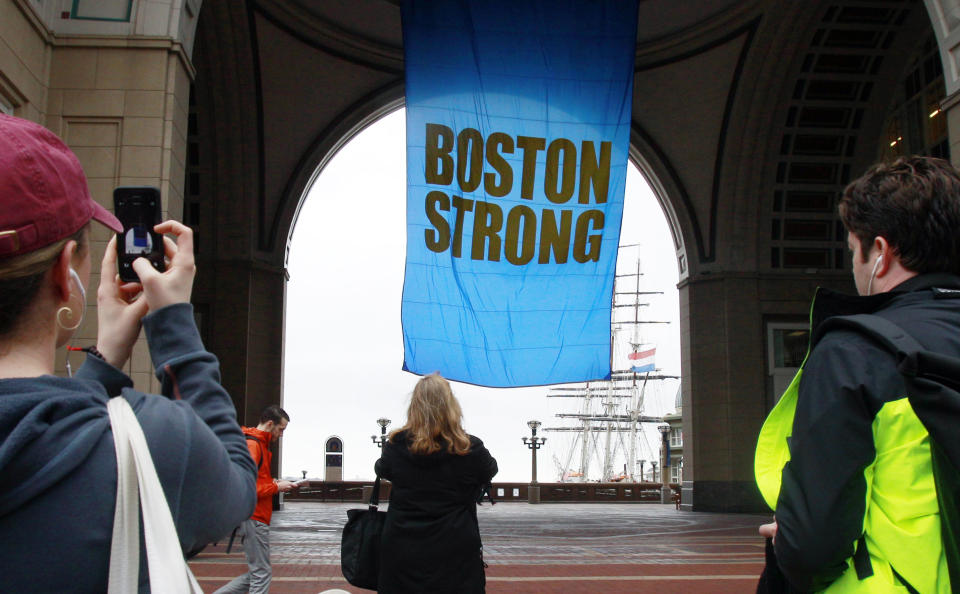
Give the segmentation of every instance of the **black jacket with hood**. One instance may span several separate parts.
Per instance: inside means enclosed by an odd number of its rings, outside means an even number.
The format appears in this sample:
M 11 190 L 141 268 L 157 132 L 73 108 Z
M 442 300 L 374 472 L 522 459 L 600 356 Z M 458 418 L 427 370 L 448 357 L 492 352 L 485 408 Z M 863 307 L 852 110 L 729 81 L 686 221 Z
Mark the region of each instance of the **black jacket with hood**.
M 255 501 L 255 467 L 237 422 L 233 402 L 220 384 L 218 360 L 203 348 L 189 304 L 176 304 L 151 313 L 142 320 L 156 373 L 161 382 L 164 396 L 144 394 L 133 389 L 130 377 L 101 360 L 90 356 L 74 378 L 48 376 L 0 379 L 0 558 L 3 564 L 0 590 L 7 592 L 106 592 L 106 588 L 117 483 L 116 457 L 106 405 L 108 398 L 122 394 L 130 403 L 143 430 L 185 553 L 220 538 L 252 513 Z M 145 559 L 141 550 L 141 591 L 147 591 Z
M 382 543 L 378 593 L 457 594 L 481 593 L 485 591 L 485 580 L 476 510 L 476 502 L 483 488 L 498 471 L 497 463 L 478 438 L 470 435 L 471 445 L 469 453 L 462 455 L 451 454 L 444 450 L 428 455 L 415 454 L 409 451 L 405 432 L 400 432 L 384 445 L 382 455 L 375 467 L 378 475 L 391 481 L 392 487 Z
M 948 274 L 926 274 L 911 278 L 888 292 L 866 297 L 844 295 L 822 290 L 818 292 L 811 315 L 812 347 L 803 369 L 789 445 L 792 457 L 782 470 L 782 484 L 775 512 L 779 527 L 775 547 L 778 563 L 797 593 L 824 590 L 853 566 L 852 558 L 861 535 L 871 539 L 871 516 L 886 517 L 893 511 L 913 520 L 896 519 L 907 527 L 920 516 L 921 501 L 936 508 L 936 492 L 924 492 L 918 480 L 881 484 L 881 471 L 891 465 L 904 472 L 909 451 L 924 451 L 925 468 L 911 467 L 908 475 L 930 473 L 928 439 L 878 452 L 877 442 L 888 439 L 876 418 L 886 404 L 905 399 L 906 387 L 892 354 L 884 346 L 855 331 L 841 328 L 819 333 L 819 326 L 832 316 L 871 313 L 898 324 L 928 350 L 960 358 L 960 277 Z M 896 543 L 912 561 L 893 568 L 893 582 L 923 584 L 923 572 L 936 577 L 937 559 L 920 560 L 906 537 Z M 871 567 L 869 572 L 892 572 L 889 565 Z M 926 538 L 915 523 L 910 538 Z M 896 501 L 909 501 L 916 507 L 897 509 Z M 939 542 L 939 523 L 931 523 L 938 533 L 925 536 Z M 874 545 L 871 553 L 884 553 Z M 871 480 L 864 473 L 871 468 Z

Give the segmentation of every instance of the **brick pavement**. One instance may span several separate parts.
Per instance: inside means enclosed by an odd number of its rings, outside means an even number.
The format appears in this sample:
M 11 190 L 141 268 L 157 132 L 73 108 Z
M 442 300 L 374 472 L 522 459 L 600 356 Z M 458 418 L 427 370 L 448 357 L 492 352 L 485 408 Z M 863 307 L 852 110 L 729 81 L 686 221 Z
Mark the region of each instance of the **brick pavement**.
M 629 592 L 712 594 L 753 592 L 763 564 L 763 543 L 755 529 L 767 516 L 681 512 L 666 504 L 549 504 L 501 503 L 478 508 L 487 572 L 487 592 L 494 594 Z M 370 592 L 347 585 L 339 570 L 339 538 L 347 511 L 358 503 L 288 502 L 283 510 L 274 513 L 271 540 L 274 577 L 271 593 L 315 593 L 337 588 L 352 592 Z M 211 592 L 246 570 L 242 548 L 235 545 L 232 555 L 225 555 L 225 542 L 204 551 L 190 563 L 205 592 Z

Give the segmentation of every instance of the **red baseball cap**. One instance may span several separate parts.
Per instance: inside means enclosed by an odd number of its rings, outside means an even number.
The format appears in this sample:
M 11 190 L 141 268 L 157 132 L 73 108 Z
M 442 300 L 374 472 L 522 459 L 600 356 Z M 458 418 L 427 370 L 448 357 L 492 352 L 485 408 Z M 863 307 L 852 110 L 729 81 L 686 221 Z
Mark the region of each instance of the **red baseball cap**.
M 0 258 L 24 254 L 66 238 L 80 230 L 92 217 L 116 232 L 122 232 L 122 225 L 116 217 L 91 197 L 83 170 L 77 158 L 61 139 L 44 127 L 28 120 L 0 114 Z

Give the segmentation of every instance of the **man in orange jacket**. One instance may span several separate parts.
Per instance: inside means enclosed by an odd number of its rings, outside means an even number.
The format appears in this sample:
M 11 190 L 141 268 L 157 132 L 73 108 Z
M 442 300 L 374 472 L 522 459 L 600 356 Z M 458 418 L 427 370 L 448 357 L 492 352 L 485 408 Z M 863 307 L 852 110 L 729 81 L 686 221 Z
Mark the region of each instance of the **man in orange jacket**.
M 244 549 L 248 565 L 248 572 L 236 578 L 214 594 L 266 594 L 269 590 L 272 574 L 269 549 L 269 526 L 272 514 L 272 497 L 279 492 L 288 492 L 296 487 L 294 482 L 283 480 L 278 480 L 271 477 L 270 468 L 272 457 L 270 444 L 280 439 L 289 422 L 289 417 L 283 409 L 276 405 L 270 405 L 261 414 L 257 428 L 247 427 L 242 428 L 247 440 L 247 444 L 254 462 L 257 466 L 257 503 L 252 517 L 241 525 L 239 532 L 244 536 Z

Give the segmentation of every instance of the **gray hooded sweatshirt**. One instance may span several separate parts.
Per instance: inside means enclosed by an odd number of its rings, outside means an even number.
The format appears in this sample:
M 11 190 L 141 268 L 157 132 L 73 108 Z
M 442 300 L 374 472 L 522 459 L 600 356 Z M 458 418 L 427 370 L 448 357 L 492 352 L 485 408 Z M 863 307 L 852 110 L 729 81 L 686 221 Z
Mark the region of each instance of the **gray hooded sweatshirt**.
M 144 394 L 133 389 L 130 377 L 103 361 L 90 355 L 73 379 L 52 376 L 0 379 L 0 590 L 7 592 L 106 592 L 117 481 L 116 457 L 106 404 L 109 397 L 122 396 L 130 402 L 143 430 L 185 554 L 220 538 L 251 515 L 255 502 L 255 467 L 239 427 L 231 399 L 220 384 L 218 361 L 202 345 L 189 304 L 176 304 L 149 314 L 142 320 L 156 374 L 162 385 L 163 396 Z M 141 550 L 141 591 L 148 591 L 146 562 Z

